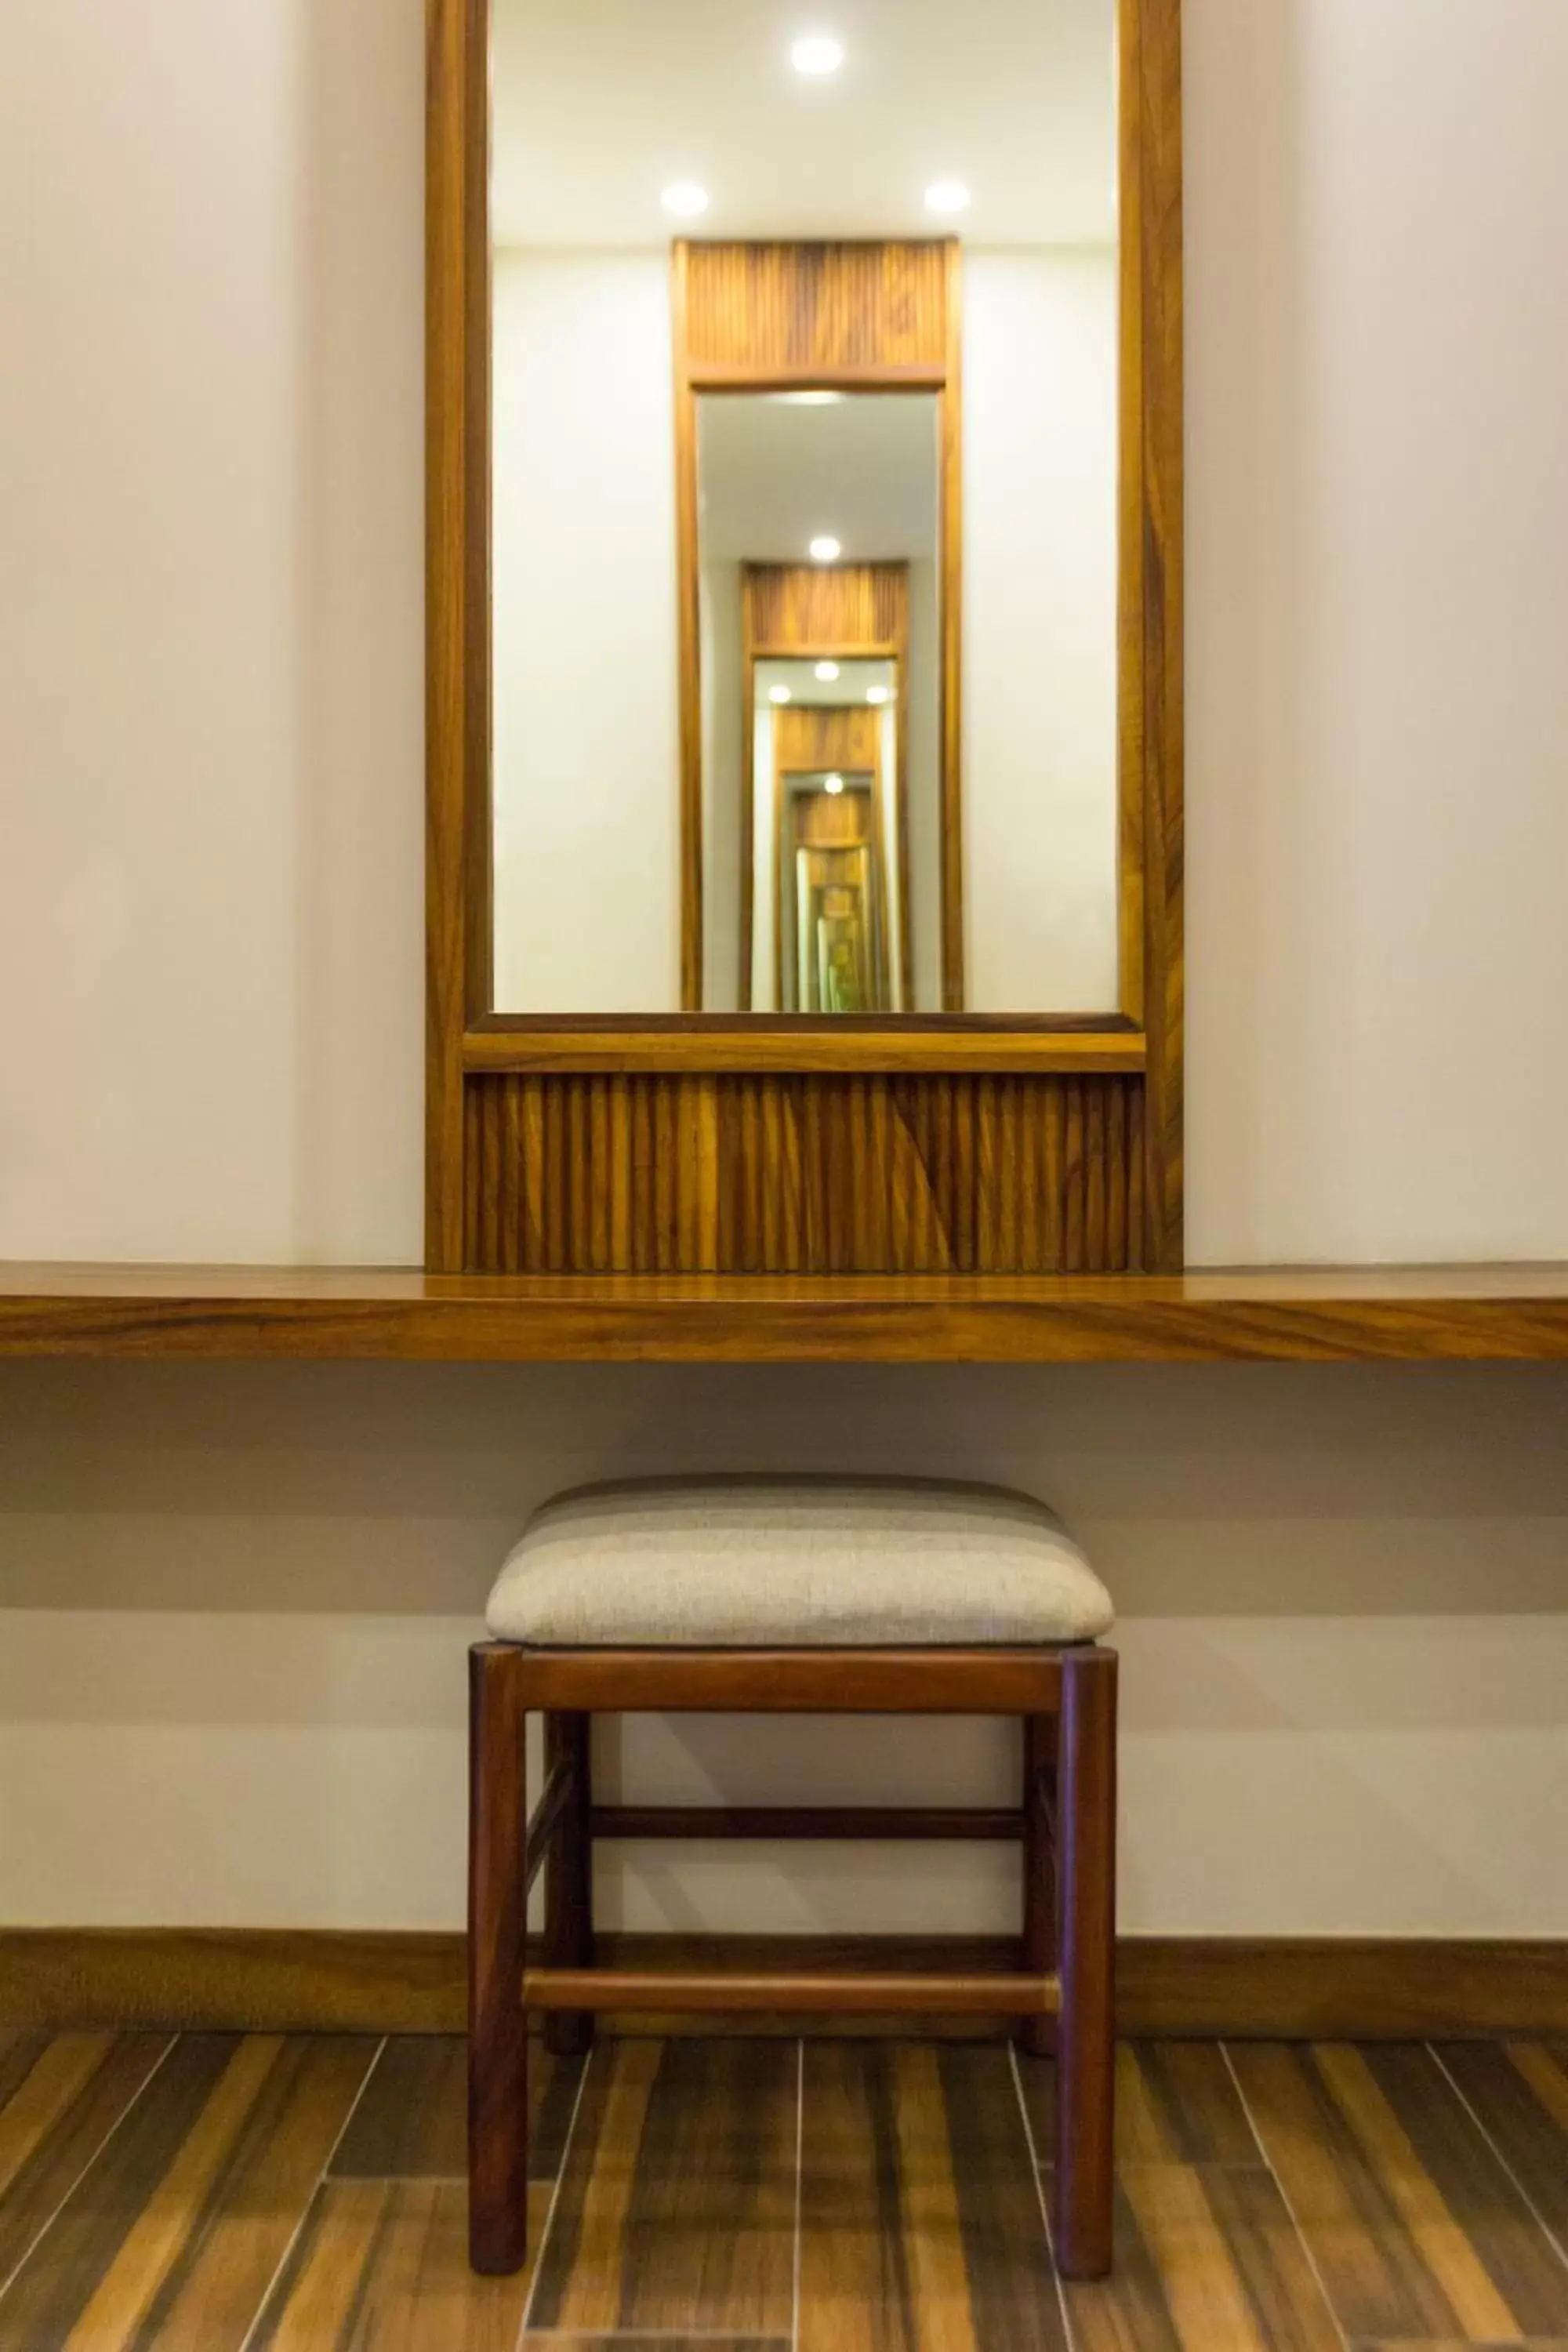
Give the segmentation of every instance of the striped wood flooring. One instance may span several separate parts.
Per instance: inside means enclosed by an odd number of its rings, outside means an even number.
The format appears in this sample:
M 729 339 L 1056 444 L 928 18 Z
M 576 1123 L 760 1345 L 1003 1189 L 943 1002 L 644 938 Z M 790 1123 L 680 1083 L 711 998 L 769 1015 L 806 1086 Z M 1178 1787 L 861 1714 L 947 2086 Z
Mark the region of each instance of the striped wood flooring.
M 584 2068 L 536 2061 L 532 2265 L 515 2281 L 475 2281 L 465 2265 L 462 2043 L 448 2040 L 0 2033 L 0 2352 L 587 2352 L 612 2337 L 629 2352 L 1447 2352 L 1464 2345 L 1568 2352 L 1568 2047 L 1129 2044 L 1120 2054 L 1118 2265 L 1108 2284 L 1063 2286 L 1052 2266 L 1035 2158 L 1050 2146 L 1051 2069 L 992 2044 L 704 2041 L 607 2042 Z

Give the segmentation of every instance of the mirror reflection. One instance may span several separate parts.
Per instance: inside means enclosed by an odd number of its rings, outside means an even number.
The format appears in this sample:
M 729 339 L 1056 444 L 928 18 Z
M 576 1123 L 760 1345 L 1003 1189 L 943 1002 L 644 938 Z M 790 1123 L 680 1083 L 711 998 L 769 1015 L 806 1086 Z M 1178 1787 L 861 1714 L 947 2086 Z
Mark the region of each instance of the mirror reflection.
M 940 1010 L 939 428 L 932 397 L 810 391 L 701 395 L 697 405 L 703 784 L 705 1003 L 750 1013 Z M 801 892 L 803 875 L 858 893 L 851 932 L 858 944 L 853 984 L 822 985 Z
M 494 0 L 492 220 L 493 1005 L 507 1013 L 1108 1013 L 1118 1004 L 1116 166 L 1112 0 L 837 0 L 820 23 L 769 0 Z

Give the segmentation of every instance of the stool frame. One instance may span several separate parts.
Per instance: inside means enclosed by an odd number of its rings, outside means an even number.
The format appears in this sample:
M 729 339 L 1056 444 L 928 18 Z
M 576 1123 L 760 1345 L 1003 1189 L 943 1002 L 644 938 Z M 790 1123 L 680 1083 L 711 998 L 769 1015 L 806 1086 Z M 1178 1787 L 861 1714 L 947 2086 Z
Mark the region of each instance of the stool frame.
M 1053 2242 L 1058 2270 L 1073 2279 L 1104 2275 L 1111 2260 L 1117 1656 L 1102 1644 L 1032 1649 L 561 1650 L 487 1642 L 470 1653 L 469 2038 L 469 2251 L 475 2271 L 504 2274 L 521 2268 L 527 2253 L 528 2014 L 542 2012 L 546 2047 L 564 2055 L 587 2048 L 595 2013 L 606 2011 L 965 2014 L 1018 2019 L 1026 2049 L 1057 2057 Z M 643 1970 L 595 1966 L 591 1883 L 595 1838 L 996 1839 L 1023 1845 L 1022 1964 L 1016 1970 L 966 1973 Z M 591 1716 L 626 1712 L 869 1713 L 1017 1716 L 1024 1726 L 1021 1802 L 1015 1808 L 654 1808 L 595 1804 L 588 1750 Z M 530 1818 L 524 1746 L 527 1716 L 544 1717 L 544 1789 Z M 547 1864 L 542 1957 L 534 1965 L 525 1947 L 528 1892 Z

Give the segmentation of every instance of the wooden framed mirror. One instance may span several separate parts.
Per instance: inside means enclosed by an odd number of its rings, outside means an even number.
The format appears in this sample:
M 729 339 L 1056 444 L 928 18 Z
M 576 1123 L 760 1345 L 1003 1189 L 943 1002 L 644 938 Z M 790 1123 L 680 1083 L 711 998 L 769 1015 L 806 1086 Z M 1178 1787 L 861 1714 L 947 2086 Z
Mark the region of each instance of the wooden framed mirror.
M 429 0 L 427 1262 L 434 1270 L 579 1274 L 1029 1274 L 1171 1269 L 1182 1259 L 1182 469 L 1180 0 L 844 0 L 830 37 L 770 0 L 746 10 L 703 0 Z

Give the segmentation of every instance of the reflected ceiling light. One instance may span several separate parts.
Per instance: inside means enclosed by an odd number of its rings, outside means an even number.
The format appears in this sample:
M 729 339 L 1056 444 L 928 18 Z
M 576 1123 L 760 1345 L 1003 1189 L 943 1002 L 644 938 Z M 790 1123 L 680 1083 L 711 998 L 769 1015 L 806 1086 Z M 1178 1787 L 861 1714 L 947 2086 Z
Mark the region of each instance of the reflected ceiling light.
M 792 700 L 792 691 L 787 686 L 774 685 L 769 690 L 769 701 L 775 705 L 786 705 Z
M 824 790 L 829 796 L 837 796 L 845 790 L 843 775 L 836 772 L 827 774 L 824 780 Z
M 692 218 L 700 215 L 708 209 L 710 199 L 708 191 L 698 184 L 691 182 L 679 182 L 664 188 L 659 201 L 667 212 L 679 218 Z
M 772 396 L 784 404 L 805 406 L 824 406 L 839 403 L 845 396 L 841 392 L 828 389 L 813 388 L 777 394 Z
M 826 659 L 817 662 L 815 667 L 815 677 L 818 681 L 826 683 L 837 680 L 840 675 L 839 665 L 834 661 Z
M 844 64 L 845 51 L 843 44 L 833 36 L 818 34 L 801 37 L 793 44 L 790 53 L 792 65 L 803 76 L 816 78 L 832 75 Z
M 841 554 L 841 542 L 835 537 L 829 534 L 822 534 L 812 538 L 809 543 L 809 553 L 812 561 L 822 563 L 830 563 L 836 562 Z
M 889 690 L 886 686 L 872 686 L 866 689 L 866 699 L 868 705 L 879 706 L 887 704 L 890 698 Z
M 942 180 L 929 185 L 924 192 L 924 204 L 927 210 L 943 215 L 956 215 L 967 209 L 972 200 L 969 189 L 957 180 Z

